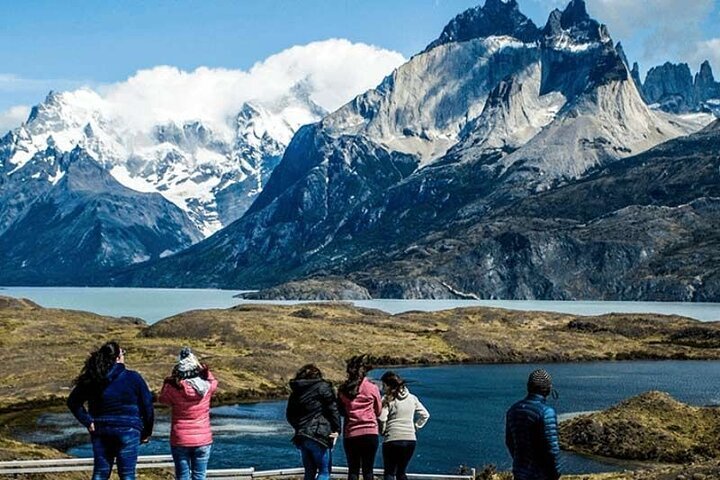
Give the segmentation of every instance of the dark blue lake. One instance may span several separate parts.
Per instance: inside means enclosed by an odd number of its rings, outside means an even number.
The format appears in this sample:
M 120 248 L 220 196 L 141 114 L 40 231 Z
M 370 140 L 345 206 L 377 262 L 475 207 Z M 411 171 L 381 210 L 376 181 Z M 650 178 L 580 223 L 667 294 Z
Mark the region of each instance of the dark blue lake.
M 505 469 L 511 465 L 504 446 L 504 414 L 509 405 L 523 396 L 527 374 L 541 365 L 553 374 L 560 398 L 552 401 L 561 418 L 578 413 L 603 409 L 631 396 L 650 390 L 660 390 L 668 392 L 681 401 L 700 406 L 720 404 L 720 362 L 668 362 L 589 363 L 575 364 L 458 366 L 401 369 L 401 373 L 409 380 L 411 390 L 420 397 L 432 415 L 427 427 L 420 431 L 417 452 L 411 466 L 413 472 L 455 472 L 460 465 L 479 466 L 491 463 Z M 290 442 L 291 431 L 284 421 L 284 402 L 269 402 L 216 408 L 212 411 L 215 442 L 211 463 L 213 468 L 251 466 L 261 469 L 300 466 L 300 457 Z M 623 467 L 569 454 L 563 454 L 563 468 L 567 474 L 616 470 Z M 167 417 L 161 416 L 154 440 L 142 449 L 142 454 L 169 453 Z M 81 431 L 68 415 L 47 415 L 40 420 L 51 430 L 58 429 L 58 436 Z M 91 456 L 90 446 L 86 444 L 69 450 L 72 455 Z M 340 444 L 335 451 L 335 465 L 346 465 Z M 383 371 L 375 371 L 373 376 L 378 377 Z

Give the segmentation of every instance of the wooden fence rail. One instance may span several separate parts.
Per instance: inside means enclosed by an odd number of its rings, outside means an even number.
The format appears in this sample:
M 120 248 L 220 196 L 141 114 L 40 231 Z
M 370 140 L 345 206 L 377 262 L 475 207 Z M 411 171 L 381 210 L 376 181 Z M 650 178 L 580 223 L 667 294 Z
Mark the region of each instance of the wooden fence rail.
M 23 474 L 62 473 L 85 471 L 91 471 L 93 467 L 93 458 L 66 458 L 62 459 L 0 461 L 0 476 Z M 206 477 L 216 480 L 252 480 L 256 478 L 273 478 L 298 477 L 303 475 L 303 468 L 292 468 L 258 471 L 253 468 L 221 469 L 209 469 Z M 166 469 L 174 467 L 172 456 L 167 455 L 138 456 L 137 469 Z M 475 469 L 472 469 L 471 474 L 465 475 L 421 474 L 408 473 L 408 479 L 413 480 L 475 480 Z M 333 479 L 345 479 L 348 471 L 347 467 L 334 466 L 332 473 Z M 374 469 L 375 475 L 382 476 L 382 469 Z

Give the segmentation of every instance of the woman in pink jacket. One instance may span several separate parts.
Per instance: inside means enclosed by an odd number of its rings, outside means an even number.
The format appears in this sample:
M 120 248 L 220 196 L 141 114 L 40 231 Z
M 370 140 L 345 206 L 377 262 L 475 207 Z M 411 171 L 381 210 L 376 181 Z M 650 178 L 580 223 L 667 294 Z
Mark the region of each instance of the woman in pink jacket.
M 344 447 L 349 467 L 348 480 L 358 480 L 361 467 L 364 480 L 372 480 L 374 463 L 379 441 L 378 417 L 382 410 L 381 396 L 378 387 L 365 377 L 368 371 L 372 368 L 367 355 L 352 357 L 347 363 L 347 369 L 348 379 L 339 387 L 339 397 L 340 411 L 344 419 Z
M 212 443 L 212 435 L 210 425 L 210 406 L 211 398 L 217 387 L 217 381 L 205 365 L 201 364 L 189 348 L 185 347 L 181 350 L 176 364 L 170 377 L 166 378 L 158 401 L 171 407 L 171 449 L 175 465 L 175 480 L 205 480 Z

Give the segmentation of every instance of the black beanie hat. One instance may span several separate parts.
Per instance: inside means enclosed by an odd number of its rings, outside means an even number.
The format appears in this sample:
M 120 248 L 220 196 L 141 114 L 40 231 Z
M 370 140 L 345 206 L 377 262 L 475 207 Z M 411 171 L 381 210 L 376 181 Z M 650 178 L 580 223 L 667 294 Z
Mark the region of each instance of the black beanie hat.
M 538 369 L 531 373 L 528 379 L 527 388 L 529 393 L 536 393 L 547 396 L 552 392 L 552 378 L 546 370 L 542 369 Z

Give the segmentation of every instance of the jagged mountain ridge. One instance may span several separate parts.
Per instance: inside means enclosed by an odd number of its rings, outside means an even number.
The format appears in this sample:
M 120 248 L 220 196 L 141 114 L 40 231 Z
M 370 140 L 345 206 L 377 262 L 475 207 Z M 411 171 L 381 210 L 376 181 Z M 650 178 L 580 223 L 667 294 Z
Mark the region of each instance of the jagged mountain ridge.
M 0 139 L 0 167 L 8 178 L 5 183 L 16 182 L 27 176 L 24 167 L 36 154 L 40 154 L 48 147 L 67 153 L 77 146 L 82 147 L 122 184 L 137 191 L 159 193 L 183 210 L 206 236 L 239 218 L 262 188 L 297 128 L 320 118 L 325 112 L 310 99 L 308 93 L 299 85 L 285 97 L 271 105 L 246 103 L 227 127 L 230 133 L 213 129 L 199 121 L 159 124 L 144 132 L 138 132 L 109 114 L 102 98 L 90 90 L 49 94 L 45 101 L 33 108 L 26 122 Z M 11 214 L 5 213 L 5 224 L 0 224 L 0 231 L 9 225 Z
M 401 249 L 419 238 L 452 222 L 473 222 L 526 196 L 576 180 L 589 172 L 701 127 L 647 108 L 605 27 L 589 17 L 582 0 L 573 0 L 564 11 L 554 11 L 544 29 L 530 28 L 515 2 L 488 1 L 482 9 L 459 15 L 444 31 L 442 37 L 393 73 L 376 89 L 367 92 L 313 126 L 304 127 L 296 134 L 267 185 L 245 216 L 213 237 L 171 258 L 118 273 L 114 280 L 120 284 L 233 286 L 254 287 L 351 266 L 367 269 L 364 259 L 372 259 L 378 252 Z M 513 24 L 487 20 L 493 8 L 512 9 Z M 518 32 L 537 32 L 531 43 L 512 36 Z M 472 32 L 487 32 L 485 25 L 494 25 L 489 37 L 475 38 Z M 465 20 L 474 18 L 482 23 L 477 29 Z
M 640 82 L 638 74 L 636 82 L 640 87 L 647 102 L 657 108 L 674 113 L 681 113 L 697 111 L 720 110 L 720 82 L 715 81 L 714 75 L 710 64 L 707 60 L 702 63 L 698 72 L 693 76 L 687 63 L 674 64 L 669 62 L 652 68 L 648 71 L 644 84 Z

